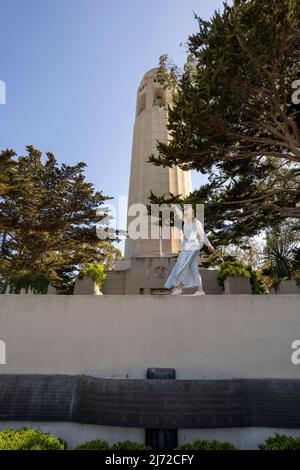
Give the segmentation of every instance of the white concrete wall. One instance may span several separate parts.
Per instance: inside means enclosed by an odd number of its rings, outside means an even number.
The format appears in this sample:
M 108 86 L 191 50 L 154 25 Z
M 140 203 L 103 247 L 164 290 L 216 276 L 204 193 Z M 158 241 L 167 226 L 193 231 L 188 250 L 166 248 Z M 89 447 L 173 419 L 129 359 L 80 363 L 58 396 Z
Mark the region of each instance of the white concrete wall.
M 0 373 L 85 374 L 101 377 L 119 377 L 144 378 L 147 367 L 175 367 L 178 378 L 300 378 L 300 367 L 291 363 L 291 343 L 300 338 L 300 295 L 270 295 L 262 296 L 246 295 L 224 296 L 96 296 L 0 295 L 0 339 L 6 343 L 6 365 L 0 365 Z
M 28 421 L 20 422 L 6 422 L 0 421 L 0 431 L 7 429 L 16 429 L 24 426 L 42 430 L 50 433 L 65 440 L 69 449 L 90 440 L 99 439 L 107 441 L 110 446 L 120 441 L 129 440 L 145 444 L 145 430 L 141 428 L 127 428 L 103 426 L 91 425 L 63 422 L 32 422 Z M 208 429 L 186 429 L 178 430 L 178 445 L 192 442 L 197 439 L 201 439 L 209 440 L 214 439 L 229 442 L 241 450 L 256 450 L 257 446 L 276 433 L 283 434 L 295 437 L 300 437 L 300 429 L 270 428 L 265 428 L 250 427 L 246 428 L 230 428 Z

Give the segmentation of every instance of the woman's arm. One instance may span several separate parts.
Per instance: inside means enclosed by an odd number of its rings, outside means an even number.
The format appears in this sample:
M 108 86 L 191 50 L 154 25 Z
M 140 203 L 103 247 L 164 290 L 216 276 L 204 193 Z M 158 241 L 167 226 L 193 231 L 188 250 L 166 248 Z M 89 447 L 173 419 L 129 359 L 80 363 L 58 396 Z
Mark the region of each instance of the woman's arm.
M 175 204 L 171 204 L 170 207 L 174 212 L 174 219 L 176 214 L 178 218 L 179 218 L 181 222 L 180 223 L 180 227 L 178 227 L 175 225 L 180 232 L 180 242 L 182 243 L 184 240 L 183 232 L 182 227 L 183 215 L 182 210 L 179 209 Z
M 174 211 L 181 220 L 183 220 L 183 214 L 182 210 L 179 209 L 177 205 L 173 204 L 170 205 L 172 206 L 170 206 L 173 211 L 174 209 Z
M 207 246 L 210 251 L 214 251 L 214 247 L 211 244 L 207 236 L 204 231 L 202 224 L 197 218 L 196 220 L 196 224 L 197 232 L 199 236 L 201 241 Z

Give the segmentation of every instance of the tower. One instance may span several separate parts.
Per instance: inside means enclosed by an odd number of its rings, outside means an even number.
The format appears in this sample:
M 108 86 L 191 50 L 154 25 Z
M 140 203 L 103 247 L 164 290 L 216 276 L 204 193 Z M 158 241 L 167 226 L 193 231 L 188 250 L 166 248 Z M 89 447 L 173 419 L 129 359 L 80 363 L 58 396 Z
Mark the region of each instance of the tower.
M 168 274 L 176 262 L 176 256 L 180 248 L 180 241 L 175 229 L 171 228 L 167 237 L 159 237 L 150 232 L 150 219 L 146 206 L 150 204 L 149 198 L 151 191 L 158 196 L 173 194 L 180 194 L 185 198 L 191 191 L 191 176 L 189 171 L 183 171 L 177 167 L 169 168 L 154 165 L 148 162 L 149 156 L 157 153 L 157 141 L 168 143 L 170 138 L 167 128 L 167 116 L 168 105 L 172 106 L 172 98 L 170 90 L 164 87 L 157 79 L 157 67 L 147 72 L 144 76 L 137 91 L 135 123 L 134 125 L 129 190 L 128 205 L 127 230 L 132 221 L 136 222 L 137 215 L 140 222 L 143 218 L 142 224 L 148 227 L 148 237 L 142 238 L 127 237 L 125 244 L 125 259 L 117 259 L 112 267 L 108 272 L 102 288 L 102 292 L 109 295 L 146 294 L 157 295 L 169 293 L 169 291 L 163 287 Z M 136 205 L 143 205 L 143 211 L 135 213 L 130 211 Z M 156 222 L 156 233 L 159 225 Z
M 151 154 L 157 154 L 157 141 L 168 142 L 169 138 L 167 127 L 167 108 L 172 102 L 170 90 L 165 88 L 157 79 L 157 73 L 158 69 L 154 68 L 147 72 L 144 76 L 137 91 L 135 123 L 134 125 L 128 203 L 128 209 L 134 204 L 149 204 L 149 198 L 151 190 L 157 196 L 169 195 L 169 193 L 180 194 L 185 198 L 191 191 L 191 179 L 190 172 L 181 170 L 177 167 L 171 168 L 165 168 L 148 163 L 148 159 Z M 171 239 L 160 240 L 151 238 L 150 231 L 148 239 L 126 239 L 125 248 L 125 257 L 127 258 L 159 255 L 164 254 L 177 253 L 179 249 L 179 240 L 172 237 L 173 229 L 171 229 Z M 150 221 L 147 213 L 143 214 L 149 226 Z M 133 216 L 128 215 L 127 226 L 129 226 Z

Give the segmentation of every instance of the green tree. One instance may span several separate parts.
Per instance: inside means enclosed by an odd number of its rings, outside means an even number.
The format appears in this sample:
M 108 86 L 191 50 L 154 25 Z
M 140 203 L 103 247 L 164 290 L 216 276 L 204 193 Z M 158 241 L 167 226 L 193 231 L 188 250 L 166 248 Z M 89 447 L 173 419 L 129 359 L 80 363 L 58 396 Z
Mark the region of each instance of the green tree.
M 149 160 L 156 165 L 170 166 L 177 165 L 183 169 L 194 169 L 209 176 L 209 181 L 183 202 L 206 202 L 206 225 L 214 231 L 216 242 L 236 242 L 243 236 L 251 236 L 270 226 L 276 226 L 284 220 L 300 219 L 300 107 L 293 102 L 294 82 L 300 79 L 300 5 L 298 0 L 235 0 L 232 6 L 225 4 L 222 12 L 216 12 L 210 21 L 205 21 L 196 16 L 199 26 L 199 31 L 187 39 L 188 59 L 183 71 L 168 61 L 167 55 L 161 58 L 159 77 L 166 85 L 173 87 L 173 105 L 169 110 L 169 128 L 172 139 L 167 143 L 158 143 L 159 154 L 150 156 Z
M 71 166 L 65 164 L 59 165 L 54 155 L 48 152 L 43 163 L 41 152 L 32 146 L 28 146 L 26 156 L 17 156 L 13 150 L 0 151 L 0 273 L 3 285 L 9 284 L 18 293 L 21 288 L 31 288 L 38 292 L 45 292 L 49 283 L 64 292 L 68 291 L 79 269 L 87 263 L 102 263 L 109 266 L 119 252 L 112 244 L 110 240 L 100 240 L 97 236 L 96 225 L 109 225 L 109 216 L 97 216 L 96 211 L 109 198 L 94 189 L 93 185 L 85 180 L 84 171 L 86 165 L 82 163 Z

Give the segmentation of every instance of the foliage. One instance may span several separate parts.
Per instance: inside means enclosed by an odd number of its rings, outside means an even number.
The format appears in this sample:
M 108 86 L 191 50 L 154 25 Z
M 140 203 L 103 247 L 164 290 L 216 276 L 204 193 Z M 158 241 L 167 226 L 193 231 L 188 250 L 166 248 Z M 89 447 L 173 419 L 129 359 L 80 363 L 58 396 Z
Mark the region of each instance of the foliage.
M 109 450 L 109 445 L 106 441 L 102 440 L 91 440 L 79 445 L 72 450 Z
M 276 433 L 275 435 L 266 439 L 264 443 L 263 443 L 258 446 L 260 450 L 300 450 L 300 437 L 294 437 Z
M 257 268 L 261 267 L 262 249 L 262 244 L 261 240 L 257 240 L 248 238 L 249 237 L 243 237 L 238 245 L 228 245 L 221 248 L 225 255 L 230 255 L 243 262 L 244 264 L 253 266 Z
M 187 44 L 188 58 L 183 71 L 168 62 L 168 56 L 162 56 L 158 77 L 173 89 L 173 105 L 169 110 L 168 127 L 172 138 L 166 143 L 161 141 L 158 146 L 159 154 L 150 156 L 149 161 L 156 165 L 171 167 L 176 165 L 183 169 L 194 169 L 209 176 L 208 183 L 202 186 L 181 202 L 206 204 L 206 222 L 208 229 L 214 231 L 214 243 L 238 242 L 242 236 L 253 236 L 268 227 L 276 226 L 283 220 L 300 219 L 300 189 L 299 185 L 300 169 L 300 107 L 292 101 L 294 81 L 299 79 L 300 46 L 300 8 L 298 0 L 234 0 L 232 5 L 224 4 L 223 11 L 215 13 L 209 22 L 196 16 L 200 30 L 189 37 Z M 164 198 L 165 202 L 180 202 L 175 197 Z
M 88 263 L 79 273 L 78 278 L 81 279 L 86 276 L 92 278 L 99 287 L 100 289 L 102 286 L 103 282 L 106 277 L 106 275 L 104 271 L 106 267 L 102 264 L 98 263 L 99 264 L 92 263 Z
M 201 450 L 238 450 L 237 448 L 230 443 L 214 440 L 196 440 L 191 443 L 184 444 L 175 448 L 174 450 L 188 450 L 192 451 Z
M 249 278 L 253 294 L 267 294 L 267 287 L 263 278 L 259 270 L 253 269 L 251 265 L 245 265 L 241 262 L 230 256 L 227 260 L 222 263 L 218 271 L 217 275 L 217 279 L 220 286 L 224 288 L 224 281 L 229 277 L 240 277 Z
M 17 429 L 7 429 L 0 432 L 0 450 L 65 450 L 67 446 L 66 442 L 61 439 L 43 431 L 25 427 Z M 137 442 L 126 440 L 128 441 L 119 442 L 110 447 L 106 441 L 102 440 L 92 440 L 76 446 L 73 450 L 129 450 L 151 450 L 151 448 Z M 260 450 L 300 450 L 300 437 L 294 437 L 276 433 L 275 435 L 268 438 L 258 446 Z M 192 451 L 201 450 L 238 450 L 235 446 L 228 442 L 213 440 L 195 440 L 195 441 L 178 446 L 173 450 L 188 450 Z
M 150 450 L 151 448 L 137 442 L 127 440 L 122 442 L 118 442 L 113 445 L 110 447 L 106 441 L 100 440 L 92 440 L 78 446 L 73 450 L 110 450 L 108 449 L 117 450 Z
M 264 249 L 263 273 L 269 277 L 270 281 L 270 288 L 275 290 L 277 293 L 281 280 L 298 279 L 300 272 L 300 265 L 298 255 L 300 253 L 299 246 L 299 231 L 289 224 L 284 224 L 278 229 L 267 232 L 266 243 Z
M 264 272 L 272 277 L 280 279 L 285 277 L 289 278 L 293 275 L 293 270 L 294 250 L 296 246 L 295 242 L 290 239 L 290 235 L 285 233 L 281 233 L 275 232 L 276 233 L 269 234 L 266 239 L 266 244 L 264 250 Z
M 229 277 L 239 277 L 250 278 L 250 273 L 249 271 L 243 263 L 237 260 L 227 260 L 222 263 L 219 270 L 218 269 L 217 279 L 220 286 L 224 288 L 224 281 Z
M 13 150 L 0 151 L 0 271 L 1 283 L 9 283 L 11 288 L 17 293 L 22 287 L 43 293 L 48 283 L 65 293 L 71 292 L 74 280 L 81 266 L 88 263 L 102 263 L 110 266 L 119 251 L 112 245 L 111 240 L 101 240 L 97 237 L 96 226 L 107 226 L 109 222 L 109 215 L 97 215 L 97 209 L 109 198 L 94 189 L 93 185 L 85 180 L 84 171 L 86 165 L 82 163 L 71 166 L 65 164 L 59 165 L 54 155 L 48 152 L 43 163 L 41 152 L 29 145 L 25 156 L 17 156 Z
M 143 445 L 143 444 L 136 442 L 127 440 L 125 441 L 115 443 L 111 448 L 113 450 L 120 450 L 118 451 L 127 450 L 151 450 L 151 447 Z
M 48 433 L 45 433 L 40 430 L 29 428 L 24 427 L 15 430 L 13 429 L 8 429 L 0 432 L 0 450 L 62 450 L 66 449 L 66 444 L 61 438 L 55 437 Z
M 46 294 L 48 290 L 48 287 L 50 283 L 49 278 L 47 274 L 41 273 L 34 273 L 29 270 L 21 270 L 11 275 L 9 279 L 9 285 L 8 283 L 9 292 L 19 294 L 21 290 L 24 290 L 27 294 L 29 290 L 30 291 L 35 294 Z
M 250 273 L 250 282 L 253 295 L 254 294 L 266 294 L 269 292 L 268 279 L 264 276 L 262 274 L 258 269 L 253 269 L 250 265 L 246 266 Z
M 261 240 L 251 239 L 247 237 L 243 237 L 238 245 L 231 244 L 227 245 L 221 245 L 217 247 L 213 253 L 208 253 L 202 252 L 201 257 L 201 263 L 203 267 L 218 267 L 224 260 L 229 259 L 236 259 L 242 262 L 247 265 L 250 265 L 256 268 L 260 268 L 262 263 L 262 259 L 263 249 Z

